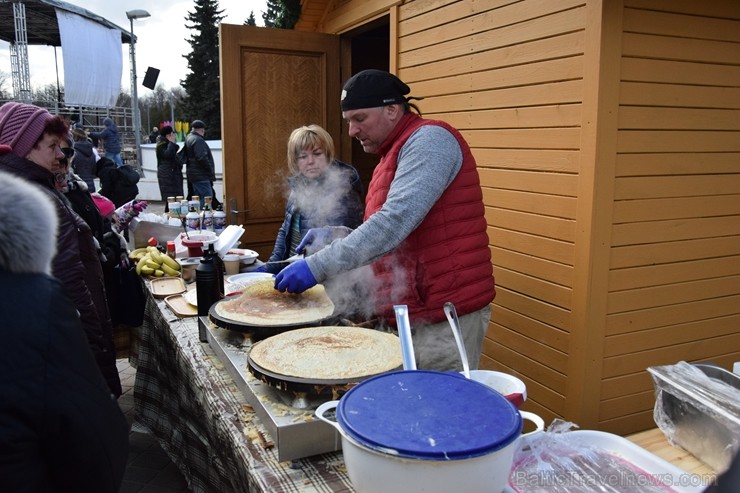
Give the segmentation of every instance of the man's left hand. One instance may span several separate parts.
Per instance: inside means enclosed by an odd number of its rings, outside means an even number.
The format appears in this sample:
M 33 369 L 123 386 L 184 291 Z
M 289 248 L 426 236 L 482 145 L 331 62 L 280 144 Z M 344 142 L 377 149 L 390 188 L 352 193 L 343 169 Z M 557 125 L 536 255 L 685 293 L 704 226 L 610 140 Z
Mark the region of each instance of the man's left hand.
M 274 288 L 280 291 L 299 294 L 316 285 L 317 281 L 308 266 L 306 260 L 299 260 L 289 265 L 276 275 Z

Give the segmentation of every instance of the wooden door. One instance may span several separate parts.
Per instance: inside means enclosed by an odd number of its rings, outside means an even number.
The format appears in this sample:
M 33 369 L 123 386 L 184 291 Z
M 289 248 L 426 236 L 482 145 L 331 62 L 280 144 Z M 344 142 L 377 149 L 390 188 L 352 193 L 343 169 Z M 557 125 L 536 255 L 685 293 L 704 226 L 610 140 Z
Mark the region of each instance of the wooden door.
M 245 229 L 240 246 L 258 251 L 261 260 L 266 260 L 272 250 L 277 232 L 283 220 L 286 197 L 286 179 L 289 175 L 286 158 L 288 136 L 295 127 L 315 123 L 322 126 L 333 136 L 336 146 L 340 144 L 341 118 L 339 99 L 341 88 L 339 36 L 236 25 L 222 24 L 220 30 L 221 94 L 224 199 L 229 224 L 242 225 Z

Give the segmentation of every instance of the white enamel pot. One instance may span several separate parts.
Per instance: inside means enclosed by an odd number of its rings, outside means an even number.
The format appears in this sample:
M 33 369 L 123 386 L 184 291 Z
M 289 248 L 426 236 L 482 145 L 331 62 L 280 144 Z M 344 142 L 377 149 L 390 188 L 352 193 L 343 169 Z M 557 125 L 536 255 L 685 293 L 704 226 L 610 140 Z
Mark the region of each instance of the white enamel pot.
M 361 382 L 338 400 L 324 403 L 316 411 L 317 417 L 335 428 L 341 435 L 344 460 L 352 485 L 358 493 L 445 493 L 457 491 L 468 493 L 500 493 L 505 487 L 521 437 L 544 430 L 544 421 L 535 414 L 519 411 L 499 393 L 486 386 L 455 373 L 415 370 L 386 373 Z M 522 435 L 523 419 L 531 420 L 536 426 L 536 431 Z M 336 408 L 336 422 L 325 415 Z

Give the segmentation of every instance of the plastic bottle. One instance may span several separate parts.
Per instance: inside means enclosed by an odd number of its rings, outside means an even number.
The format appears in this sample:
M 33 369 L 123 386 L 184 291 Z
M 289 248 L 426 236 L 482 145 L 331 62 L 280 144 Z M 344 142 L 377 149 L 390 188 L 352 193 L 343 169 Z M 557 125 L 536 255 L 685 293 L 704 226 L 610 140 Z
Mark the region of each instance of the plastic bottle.
M 166 244 L 166 251 L 167 255 L 174 259 L 176 258 L 176 246 L 174 241 L 173 240 L 169 240 Z
M 208 204 L 204 204 L 204 209 L 202 213 L 201 226 L 202 231 L 214 231 L 213 214 Z
M 226 227 L 226 215 L 223 209 L 222 205 L 219 204 L 216 211 L 213 214 L 213 231 L 217 234 L 222 233 Z
M 186 230 L 192 232 L 196 231 L 200 231 L 200 215 L 196 211 L 194 207 L 190 207 L 190 209 L 186 216 Z

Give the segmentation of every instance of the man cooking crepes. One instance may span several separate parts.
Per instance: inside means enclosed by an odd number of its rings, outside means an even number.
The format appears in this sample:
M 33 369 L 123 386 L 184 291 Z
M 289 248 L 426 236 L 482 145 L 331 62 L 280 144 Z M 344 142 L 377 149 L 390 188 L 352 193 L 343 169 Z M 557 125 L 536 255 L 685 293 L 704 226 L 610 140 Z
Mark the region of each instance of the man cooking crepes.
M 471 370 L 478 367 L 483 339 L 488 326 L 495 289 L 482 195 L 475 159 L 461 134 L 445 122 L 423 119 L 408 95 L 410 88 L 393 74 L 379 70 L 365 70 L 351 77 L 344 85 L 341 100 L 342 115 L 349 126 L 349 135 L 358 139 L 366 152 L 378 154 L 380 159 L 368 188 L 364 221 L 357 229 L 337 228 L 317 228 L 309 231 L 298 249 L 328 245 L 314 254 L 287 267 L 276 276 L 275 289 L 297 293 L 348 271 L 371 263 L 374 274 L 375 309 L 379 315 L 393 321 L 393 305 L 408 305 L 418 368 L 446 371 L 463 369 L 454 338 L 443 311 L 444 302 L 452 302 L 460 315 L 460 323 Z

